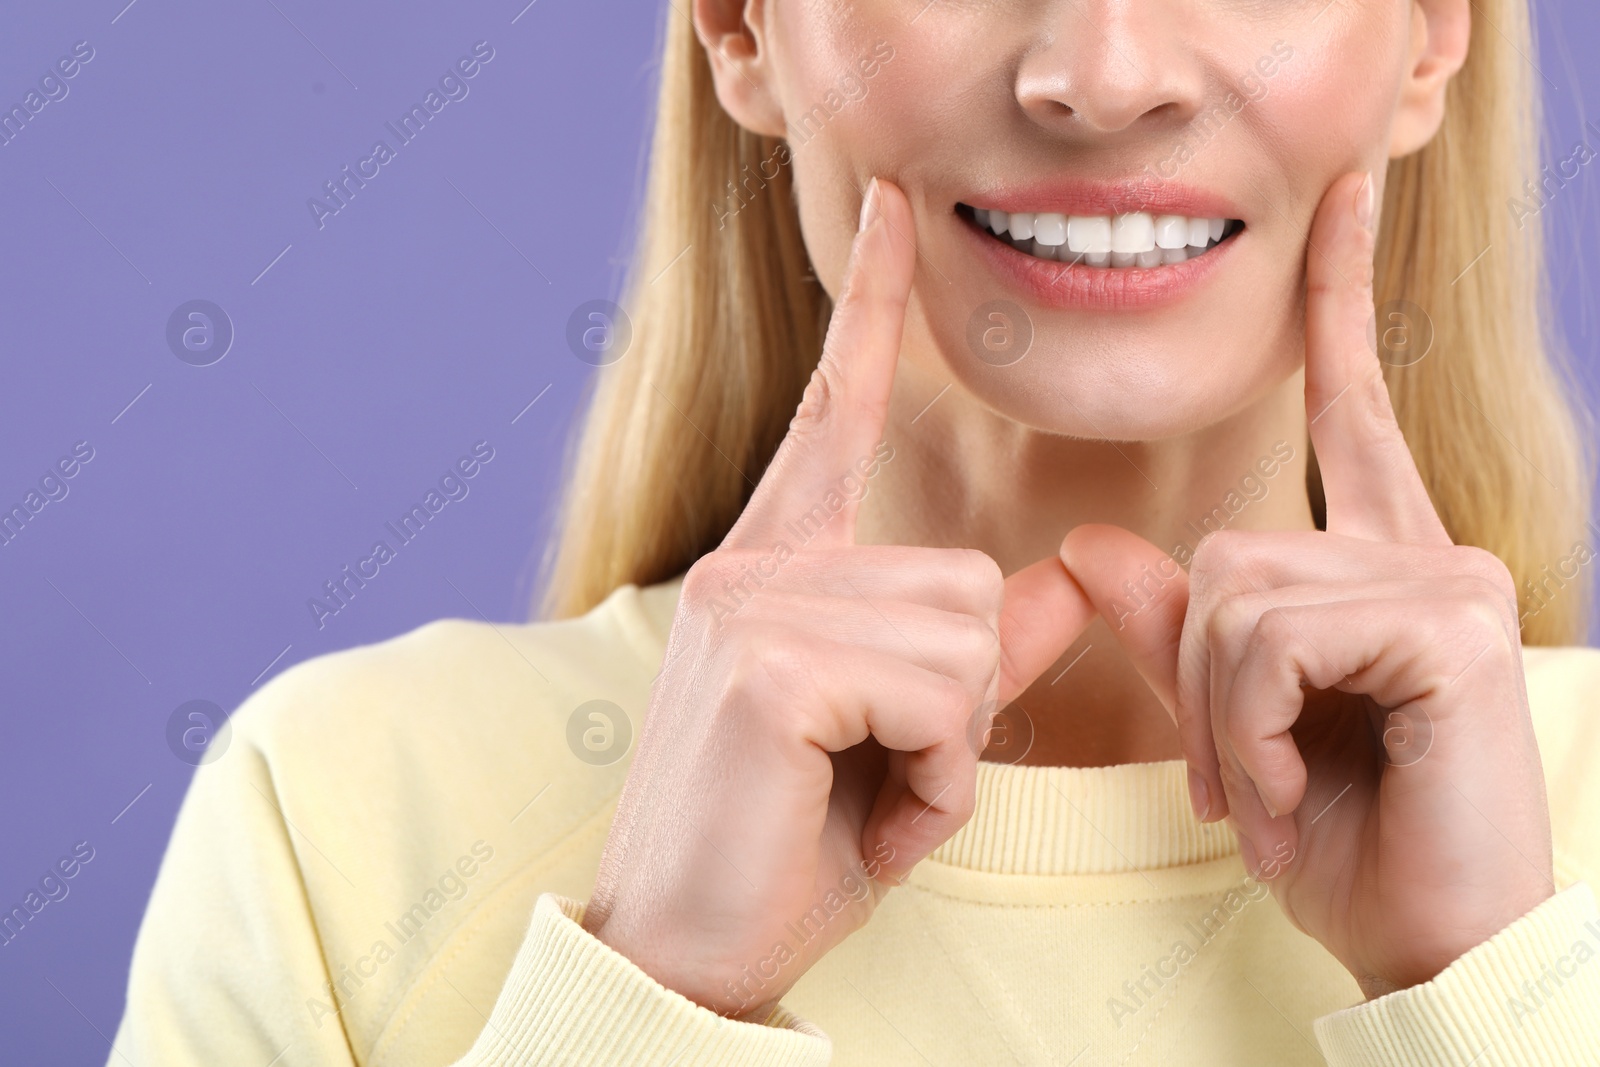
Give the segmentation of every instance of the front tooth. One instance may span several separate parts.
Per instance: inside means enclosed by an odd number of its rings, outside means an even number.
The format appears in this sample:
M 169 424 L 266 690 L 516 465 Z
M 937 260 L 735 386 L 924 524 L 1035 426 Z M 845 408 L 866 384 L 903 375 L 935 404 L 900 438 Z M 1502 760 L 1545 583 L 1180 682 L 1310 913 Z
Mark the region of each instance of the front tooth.
M 1153 248 L 1136 254 L 1136 264 L 1142 268 L 1149 268 L 1161 265 L 1163 257 L 1164 250 L 1157 248 Z
M 1011 235 L 1019 240 L 1027 240 L 1034 237 L 1034 224 L 1035 218 L 1034 213 L 1013 213 L 1009 217 Z
M 1111 224 L 1109 216 L 1071 216 L 1067 224 L 1067 243 L 1070 251 L 1092 254 L 1108 254 L 1111 250 Z
M 1221 240 L 1224 231 L 1225 220 L 1218 218 L 1208 219 L 1208 234 L 1211 240 Z
M 1173 215 L 1156 216 L 1154 224 L 1156 247 L 1163 249 L 1174 249 L 1185 248 L 1188 243 L 1189 221 L 1188 217 Z
M 1189 258 L 1189 250 L 1185 245 L 1184 247 L 1161 249 L 1162 263 L 1168 265 L 1182 264 Z
M 1203 249 L 1207 246 L 1209 238 L 1209 225 L 1208 220 L 1200 218 L 1193 218 L 1188 220 L 1188 238 L 1187 242 L 1189 246 Z
M 1092 251 L 1083 254 L 1083 262 L 1088 266 L 1105 268 L 1109 266 L 1111 255 L 1110 251 Z
M 1034 219 L 1034 237 L 1041 245 L 1052 246 L 1061 246 L 1067 242 L 1067 216 L 1056 213 L 1040 213 Z
M 1114 216 L 1111 225 L 1111 246 L 1113 252 L 1137 253 L 1152 250 L 1155 246 L 1153 217 L 1147 212 L 1135 212 Z
M 1124 268 L 1133 266 L 1137 257 L 1137 253 L 1113 251 L 1110 254 L 1110 266 L 1114 268 Z
M 989 227 L 995 235 L 1004 235 L 1008 232 L 1009 218 L 1008 213 L 998 210 L 989 210 Z

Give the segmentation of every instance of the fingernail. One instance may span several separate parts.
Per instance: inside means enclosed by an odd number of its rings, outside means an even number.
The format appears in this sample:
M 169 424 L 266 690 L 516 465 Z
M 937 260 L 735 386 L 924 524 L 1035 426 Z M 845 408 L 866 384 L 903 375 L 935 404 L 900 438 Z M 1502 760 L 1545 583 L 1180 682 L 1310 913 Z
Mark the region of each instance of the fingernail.
M 1263 806 L 1271 818 L 1275 819 L 1279 817 L 1279 813 L 1275 806 L 1257 783 L 1256 790 L 1259 798 Z
M 1188 771 L 1188 786 L 1192 805 L 1197 821 L 1204 822 L 1210 808 L 1208 788 L 1203 776 L 1194 768 L 1190 767 Z
M 1354 206 L 1355 217 L 1358 225 L 1370 231 L 1372 227 L 1372 222 L 1375 205 L 1375 193 L 1371 170 L 1365 173 L 1364 179 L 1356 194 Z
M 878 206 L 879 188 L 877 178 L 873 177 L 869 183 L 863 199 L 860 216 L 858 222 L 858 232 L 864 231 L 867 227 Z

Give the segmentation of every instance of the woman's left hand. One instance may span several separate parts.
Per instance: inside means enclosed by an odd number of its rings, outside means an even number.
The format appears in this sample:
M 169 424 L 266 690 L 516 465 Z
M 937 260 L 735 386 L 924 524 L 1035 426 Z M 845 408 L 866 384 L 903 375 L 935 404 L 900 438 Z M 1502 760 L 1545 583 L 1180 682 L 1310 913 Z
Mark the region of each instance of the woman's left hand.
M 1516 588 L 1507 568 L 1487 550 L 1453 544 L 1434 510 L 1395 418 L 1372 340 L 1373 240 L 1360 209 L 1371 219 L 1371 188 L 1358 173 L 1336 180 L 1316 212 L 1307 260 L 1306 408 L 1327 502 L 1327 532 L 1217 532 L 1198 546 L 1188 578 L 1155 546 L 1116 526 L 1079 526 L 1062 544 L 1062 561 L 1109 620 L 1123 595 L 1123 581 L 1149 564 L 1168 579 L 1153 602 L 1126 618 L 1116 636 L 1177 721 L 1197 814 L 1206 822 L 1229 817 L 1251 875 L 1269 883 L 1291 922 L 1318 940 L 1352 972 L 1368 997 L 1423 982 L 1553 894 L 1551 824 L 1523 675 Z

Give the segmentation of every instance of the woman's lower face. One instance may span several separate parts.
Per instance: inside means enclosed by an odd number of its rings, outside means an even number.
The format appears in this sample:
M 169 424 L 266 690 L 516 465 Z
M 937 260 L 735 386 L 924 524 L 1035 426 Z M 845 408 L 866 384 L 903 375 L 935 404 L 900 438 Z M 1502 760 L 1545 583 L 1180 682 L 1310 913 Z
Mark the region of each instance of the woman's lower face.
M 1381 184 L 1415 33 L 1412 5 L 1398 0 L 994 0 L 854 0 L 849 3 L 777 3 L 766 10 L 767 33 L 789 135 L 803 230 L 819 279 L 837 297 L 862 194 L 875 174 L 899 184 L 913 204 L 919 260 L 903 356 L 912 365 L 955 381 L 984 405 L 1023 425 L 1089 439 L 1158 440 L 1211 426 L 1283 384 L 1303 359 L 1304 269 L 1311 218 L 1326 189 L 1343 172 L 1370 169 Z

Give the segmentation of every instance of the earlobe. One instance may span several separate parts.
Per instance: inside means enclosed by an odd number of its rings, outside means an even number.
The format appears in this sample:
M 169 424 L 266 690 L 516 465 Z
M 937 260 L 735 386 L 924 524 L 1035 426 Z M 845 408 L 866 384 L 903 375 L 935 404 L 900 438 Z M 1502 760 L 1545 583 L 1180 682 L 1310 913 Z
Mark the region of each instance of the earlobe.
M 1443 120 L 1446 94 L 1450 80 L 1461 68 L 1467 57 L 1471 27 L 1471 0 L 1412 0 L 1410 64 L 1400 90 L 1391 140 L 1390 158 L 1399 158 L 1418 151 L 1435 136 Z
M 693 19 L 696 35 L 705 49 L 719 102 L 736 122 L 755 133 L 781 138 L 786 132 L 781 108 L 773 83 L 772 54 L 765 36 L 764 18 L 766 13 L 764 0 L 692 0 Z

